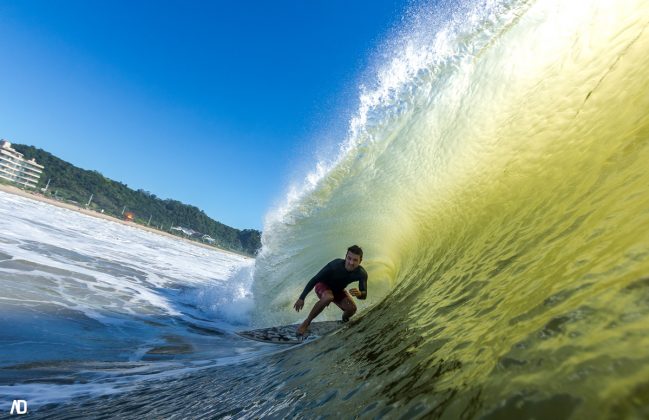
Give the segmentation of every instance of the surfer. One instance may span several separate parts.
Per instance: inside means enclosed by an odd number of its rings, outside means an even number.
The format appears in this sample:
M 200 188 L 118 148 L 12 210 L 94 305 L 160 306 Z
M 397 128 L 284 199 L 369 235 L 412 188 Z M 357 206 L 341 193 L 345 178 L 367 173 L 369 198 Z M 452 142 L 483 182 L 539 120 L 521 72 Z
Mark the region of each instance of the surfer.
M 323 267 L 306 285 L 302 293 L 294 305 L 295 310 L 299 312 L 303 308 L 306 295 L 314 288 L 319 300 L 314 306 L 305 321 L 297 328 L 296 335 L 300 336 L 305 334 L 310 324 L 332 301 L 343 311 L 342 320 L 346 322 L 354 315 L 357 309 L 351 296 L 361 299 L 367 298 L 367 271 L 360 265 L 363 255 L 363 251 L 359 246 L 354 245 L 348 248 L 345 259 L 335 259 Z M 355 281 L 359 281 L 359 288 L 351 288 L 348 292 L 345 287 Z

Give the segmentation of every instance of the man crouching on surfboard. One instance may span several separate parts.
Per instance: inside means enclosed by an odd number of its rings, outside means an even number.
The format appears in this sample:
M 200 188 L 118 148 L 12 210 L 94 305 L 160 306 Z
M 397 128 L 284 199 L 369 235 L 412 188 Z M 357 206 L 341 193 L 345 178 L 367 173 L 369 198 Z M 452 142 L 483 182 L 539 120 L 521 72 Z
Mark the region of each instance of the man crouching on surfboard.
M 314 288 L 319 300 L 314 306 L 305 321 L 297 328 L 296 335 L 300 336 L 305 334 L 311 322 L 333 301 L 343 312 L 342 321 L 346 322 L 354 315 L 357 309 L 355 303 L 350 296 L 354 296 L 358 299 L 367 299 L 367 272 L 360 264 L 362 260 L 363 252 L 359 246 L 354 245 L 348 248 L 345 259 L 335 259 L 322 268 L 307 284 L 299 298 L 294 305 L 295 310 L 299 312 L 303 308 L 306 295 Z M 359 281 L 359 289 L 353 288 L 348 291 L 344 287 L 355 281 Z

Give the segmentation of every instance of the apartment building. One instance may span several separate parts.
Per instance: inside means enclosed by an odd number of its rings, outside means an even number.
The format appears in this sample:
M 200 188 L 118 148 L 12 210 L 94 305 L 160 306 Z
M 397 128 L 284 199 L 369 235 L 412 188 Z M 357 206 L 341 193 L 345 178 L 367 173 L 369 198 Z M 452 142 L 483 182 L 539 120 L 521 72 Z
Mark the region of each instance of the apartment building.
M 40 165 L 33 159 L 29 160 L 25 160 L 22 154 L 13 149 L 10 142 L 5 140 L 0 140 L 0 178 L 8 180 L 25 187 L 36 188 L 39 179 L 45 166 Z

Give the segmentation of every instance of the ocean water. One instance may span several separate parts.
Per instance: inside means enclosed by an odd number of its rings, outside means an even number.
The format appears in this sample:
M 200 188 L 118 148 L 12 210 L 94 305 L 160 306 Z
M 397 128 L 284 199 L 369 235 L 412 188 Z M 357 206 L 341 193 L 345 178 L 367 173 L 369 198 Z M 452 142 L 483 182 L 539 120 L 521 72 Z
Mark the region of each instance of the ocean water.
M 268 351 L 255 343 L 237 338 L 234 333 L 246 320 L 243 315 L 251 305 L 250 287 L 253 259 L 204 248 L 113 222 L 99 219 L 6 193 L 0 192 L 0 410 L 6 412 L 14 399 L 22 399 L 35 408 L 44 404 L 65 401 L 80 395 L 95 396 L 123 392 L 138 383 L 216 365 L 238 363 L 254 354 Z
M 398 29 L 381 47 L 374 78 L 362 86 L 358 110 L 334 160 L 322 161 L 288 192 L 284 204 L 269 212 L 264 229 L 263 248 L 254 263 L 178 245 L 144 245 L 162 239 L 138 238 L 122 248 L 129 236 L 93 226 L 80 231 L 76 214 L 69 230 L 50 210 L 27 210 L 28 218 L 15 217 L 12 205 L 31 206 L 20 200 L 3 208 L 11 215 L 2 232 L 13 232 L 0 249 L 7 257 L 2 275 L 25 275 L 23 259 L 39 269 L 32 272 L 56 284 L 16 290 L 20 300 L 4 300 L 14 314 L 62 298 L 64 312 L 44 311 L 54 326 L 33 331 L 32 347 L 15 352 L 1 374 L 12 397 L 35 386 L 43 403 L 33 414 L 50 418 L 97 416 L 187 418 L 481 418 L 485 419 L 572 418 L 638 419 L 649 417 L 649 84 L 649 4 L 645 1 L 511 1 L 435 2 L 412 6 Z M 239 341 L 231 333 L 238 328 L 296 322 L 303 317 L 290 308 L 307 280 L 324 264 L 355 243 L 364 247 L 370 294 L 354 320 L 337 333 L 297 348 L 285 349 Z M 74 350 L 84 364 L 105 360 L 109 367 L 64 365 L 71 383 L 44 382 L 40 374 L 8 385 L 18 372 L 41 368 L 38 347 L 84 329 L 86 318 L 102 323 L 90 348 Z M 92 389 L 48 404 L 45 397 L 64 393 L 65 385 Z M 161 360 L 147 349 L 175 345 L 190 343 Z M 82 285 L 74 292 L 60 288 L 67 276 Z M 321 319 L 336 319 L 340 311 L 329 307 Z M 90 277 L 109 290 L 93 293 Z M 50 274 L 40 265 L 75 272 Z M 106 312 L 119 328 L 101 320 Z M 121 371 L 111 377 L 114 366 L 128 363 Z

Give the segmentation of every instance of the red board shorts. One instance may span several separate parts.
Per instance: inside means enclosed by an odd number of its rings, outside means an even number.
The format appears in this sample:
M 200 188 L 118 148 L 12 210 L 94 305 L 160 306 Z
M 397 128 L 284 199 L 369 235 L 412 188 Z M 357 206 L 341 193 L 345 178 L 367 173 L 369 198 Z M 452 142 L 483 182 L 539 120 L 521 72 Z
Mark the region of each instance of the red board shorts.
M 314 288 L 315 292 L 319 299 L 321 299 L 323 293 L 328 290 L 331 290 L 329 286 L 322 282 L 317 282 Z M 336 292 L 332 292 L 334 296 L 334 303 L 339 303 L 346 298 L 351 296 L 346 290 Z

